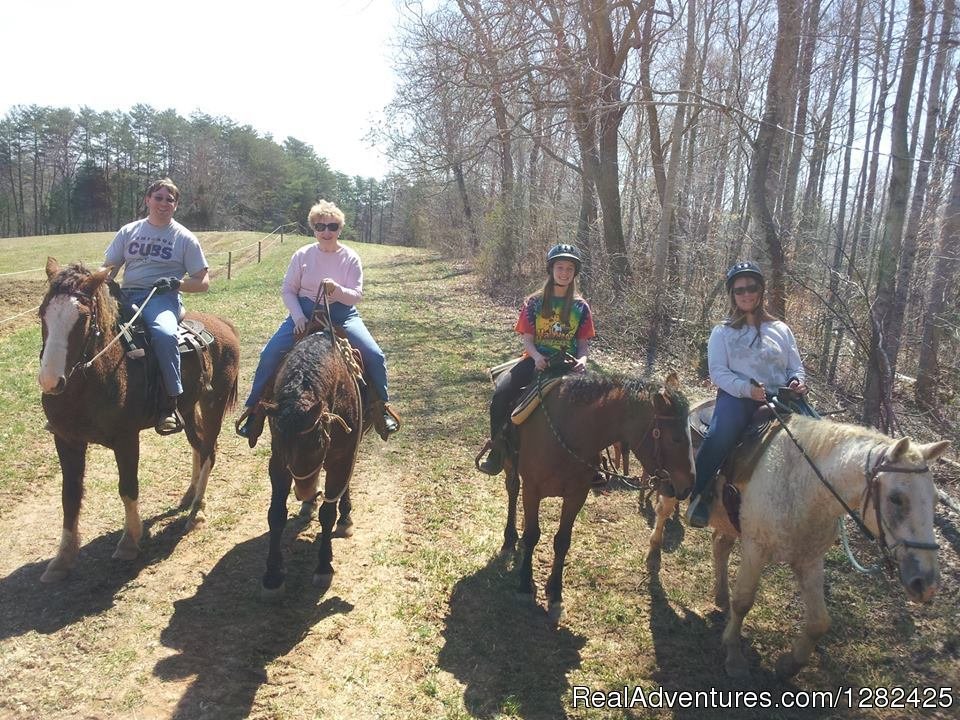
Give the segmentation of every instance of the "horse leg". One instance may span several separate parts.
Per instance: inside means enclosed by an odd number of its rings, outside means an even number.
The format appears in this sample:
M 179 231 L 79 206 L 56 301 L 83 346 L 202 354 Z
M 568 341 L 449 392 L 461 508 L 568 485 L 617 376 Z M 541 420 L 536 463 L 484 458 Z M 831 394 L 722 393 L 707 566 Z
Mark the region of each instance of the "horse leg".
M 534 603 L 536 591 L 532 576 L 532 559 L 535 548 L 540 538 L 541 531 L 539 523 L 539 513 L 540 497 L 530 488 L 528 483 L 524 483 L 522 489 L 522 495 L 524 514 L 524 530 L 522 538 L 522 544 L 523 550 L 520 569 L 520 578 L 517 593 L 518 600 Z
M 262 579 L 261 596 L 266 600 L 283 594 L 285 577 L 281 545 L 283 533 L 287 518 L 286 500 L 289 495 L 292 477 L 275 452 L 270 458 L 269 471 L 271 482 L 271 501 L 268 513 L 269 537 L 269 546 L 266 571 Z
M 677 497 L 666 497 L 658 492 L 655 510 L 656 515 L 655 524 L 649 539 L 649 548 L 646 560 L 648 571 L 652 574 L 658 573 L 660 568 L 661 549 L 665 523 L 674 512 L 678 504 Z
M 318 508 L 317 497 L 319 486 L 319 473 L 308 492 L 302 500 L 300 510 L 298 514 L 298 519 L 305 523 L 309 522 Z M 295 486 L 294 491 L 299 495 L 298 489 Z
M 187 533 L 205 523 L 205 493 L 207 488 L 209 477 L 216 460 L 216 444 L 222 424 L 223 407 L 204 407 L 200 414 L 201 428 L 197 424 L 197 415 L 195 406 L 182 413 L 187 437 L 193 449 L 193 470 L 190 486 L 181 500 L 180 508 L 190 508 L 186 524 Z M 207 393 L 202 393 L 202 400 Z
M 40 579 L 44 583 L 56 582 L 64 579 L 76 564 L 80 545 L 78 525 L 83 489 L 87 443 L 80 443 L 73 445 L 55 435 L 54 439 L 61 467 L 62 477 L 62 499 L 63 519 L 60 544 L 56 555 L 49 563 Z
M 143 524 L 140 516 L 138 499 L 139 493 L 138 474 L 139 450 L 139 436 L 135 434 L 120 441 L 114 451 L 119 473 L 119 492 L 125 508 L 125 520 L 123 533 L 113 554 L 113 559 L 134 560 L 139 553 L 139 544 L 143 534 Z
M 742 622 L 753 605 L 763 564 L 760 554 L 750 543 L 742 542 L 740 567 L 738 572 L 733 595 L 730 600 L 728 621 L 724 631 L 722 640 L 726 653 L 725 670 L 732 677 L 749 677 L 748 665 L 742 653 L 741 642 Z
M 518 538 L 516 526 L 517 506 L 517 501 L 520 489 L 520 478 L 512 462 L 508 461 L 505 465 L 505 485 L 508 499 L 507 508 L 507 518 L 504 533 L 504 540 L 499 552 L 501 556 L 506 556 L 512 553 L 515 549 Z
M 563 497 L 563 499 L 558 530 L 554 537 L 553 547 L 554 551 L 554 558 L 550 576 L 545 588 L 547 599 L 548 618 L 555 625 L 559 624 L 563 614 L 562 591 L 562 580 L 564 563 L 570 545 L 572 534 L 572 528 L 577 515 L 585 502 L 588 490 L 584 489 L 582 493 Z
M 714 603 L 722 609 L 726 611 L 729 601 L 729 557 L 736 539 L 714 530 L 712 539 L 714 574 Z
M 312 580 L 314 586 L 325 589 L 330 586 L 334 573 L 332 565 L 332 535 L 337 513 L 337 505 L 333 502 L 323 502 L 320 507 L 318 517 L 321 527 L 318 551 L 318 562 Z
M 780 656 L 776 664 L 776 672 L 779 677 L 785 679 L 793 676 L 806 665 L 817 642 L 829 629 L 831 623 L 824 598 L 824 564 L 822 555 L 814 562 L 794 568 L 805 609 L 805 626 L 801 634 L 794 640 L 791 651 Z
M 349 486 L 342 495 L 338 504 L 338 517 L 333 537 L 346 538 L 352 537 L 354 533 L 351 514 L 352 510 L 352 503 L 350 497 L 350 491 Z

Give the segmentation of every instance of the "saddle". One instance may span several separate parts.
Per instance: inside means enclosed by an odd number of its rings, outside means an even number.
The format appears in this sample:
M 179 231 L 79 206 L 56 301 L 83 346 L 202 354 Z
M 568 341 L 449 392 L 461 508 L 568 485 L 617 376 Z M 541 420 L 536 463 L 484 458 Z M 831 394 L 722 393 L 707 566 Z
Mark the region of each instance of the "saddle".
M 200 353 L 215 342 L 214 336 L 207 330 L 201 321 L 193 319 L 181 319 L 177 329 L 177 338 L 178 350 L 181 355 L 193 352 Z M 122 317 L 118 329 L 127 357 L 133 359 L 144 358 L 150 351 L 150 343 L 147 329 L 140 316 L 130 327 L 125 327 L 128 320 Z

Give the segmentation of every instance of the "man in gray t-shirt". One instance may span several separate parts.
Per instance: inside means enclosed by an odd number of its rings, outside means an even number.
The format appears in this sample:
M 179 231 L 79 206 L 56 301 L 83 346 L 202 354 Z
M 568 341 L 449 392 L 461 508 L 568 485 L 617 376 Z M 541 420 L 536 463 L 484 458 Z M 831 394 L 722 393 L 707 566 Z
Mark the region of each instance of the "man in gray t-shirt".
M 124 302 L 142 307 L 142 317 L 150 332 L 151 346 L 155 353 L 165 389 L 161 396 L 156 431 L 161 434 L 170 434 L 182 430 L 182 422 L 176 412 L 177 398 L 183 391 L 176 337 L 179 320 L 183 314 L 180 292 L 205 292 L 209 286 L 208 266 L 198 240 L 192 232 L 173 219 L 179 200 L 179 190 L 168 177 L 152 184 L 144 196 L 149 216 L 122 227 L 105 252 L 104 266 L 111 266 L 114 277 L 122 266 L 124 271 L 121 284 Z

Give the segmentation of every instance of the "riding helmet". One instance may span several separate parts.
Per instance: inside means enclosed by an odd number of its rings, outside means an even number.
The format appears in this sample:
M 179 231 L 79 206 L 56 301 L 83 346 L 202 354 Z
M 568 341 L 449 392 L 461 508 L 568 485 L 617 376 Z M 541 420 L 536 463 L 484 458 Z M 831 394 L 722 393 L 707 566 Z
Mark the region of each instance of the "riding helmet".
M 564 259 L 572 261 L 575 266 L 575 273 L 579 275 L 582 265 L 582 258 L 579 250 L 572 244 L 561 243 L 552 247 L 548 252 L 546 258 L 546 266 L 548 274 L 552 272 L 553 262 L 559 259 Z
M 732 265 L 726 273 L 726 287 L 729 292 L 737 276 L 748 275 L 755 277 L 763 287 L 765 284 L 765 279 L 759 266 L 754 261 L 741 261 Z

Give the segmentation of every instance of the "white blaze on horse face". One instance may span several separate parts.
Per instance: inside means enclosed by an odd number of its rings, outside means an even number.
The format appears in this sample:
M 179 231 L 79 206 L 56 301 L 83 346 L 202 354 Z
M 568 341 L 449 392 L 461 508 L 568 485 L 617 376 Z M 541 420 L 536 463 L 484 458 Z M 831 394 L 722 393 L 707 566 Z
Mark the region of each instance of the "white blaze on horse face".
M 79 303 L 75 298 L 65 295 L 58 295 L 50 300 L 43 317 L 47 332 L 46 339 L 41 359 L 38 380 L 43 392 L 48 393 L 56 390 L 62 378 L 66 377 L 66 369 L 69 335 L 80 316 Z

